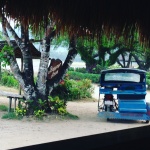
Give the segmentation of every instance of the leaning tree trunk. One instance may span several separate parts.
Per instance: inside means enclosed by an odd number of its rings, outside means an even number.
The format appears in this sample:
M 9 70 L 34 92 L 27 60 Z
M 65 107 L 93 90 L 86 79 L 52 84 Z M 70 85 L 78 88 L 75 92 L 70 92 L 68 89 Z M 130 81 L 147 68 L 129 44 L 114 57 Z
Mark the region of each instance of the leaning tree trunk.
M 39 69 L 38 73 L 36 86 L 37 86 L 38 93 L 38 97 L 43 100 L 47 100 L 48 98 L 48 91 L 49 91 L 47 86 L 47 82 L 48 68 L 49 63 L 50 49 L 51 40 L 54 38 L 55 34 L 55 29 L 54 31 L 53 26 L 51 26 L 47 29 L 49 32 L 45 37 L 42 42 L 42 46 L 41 55 Z M 47 31 L 45 32 L 47 33 Z
M 29 100 L 33 100 L 35 102 L 37 99 L 36 89 L 34 81 L 33 72 L 33 66 L 31 52 L 29 45 L 29 40 L 28 29 L 25 29 L 22 25 L 21 28 L 21 40 L 18 36 L 7 21 L 5 18 L 4 22 L 5 21 L 7 29 L 10 31 L 22 53 L 24 68 L 23 73 L 20 72 L 20 70 L 16 64 L 16 60 L 15 58 L 10 61 L 13 61 L 13 63 L 9 65 L 11 69 L 14 74 L 14 75 L 19 82 L 24 92 L 24 94 L 25 98 Z M 7 38 L 9 37 L 8 34 L 8 33 L 6 33 L 7 30 L 6 31 L 5 26 L 3 26 L 5 33 L 5 37 L 6 35 L 7 34 Z M 12 46 L 9 39 L 8 43 Z M 11 65 L 13 64 L 14 66 Z
M 139 66 L 139 69 L 145 70 L 144 63 L 143 63 L 140 61 L 138 56 L 134 54 L 132 54 L 132 55 L 136 62 Z

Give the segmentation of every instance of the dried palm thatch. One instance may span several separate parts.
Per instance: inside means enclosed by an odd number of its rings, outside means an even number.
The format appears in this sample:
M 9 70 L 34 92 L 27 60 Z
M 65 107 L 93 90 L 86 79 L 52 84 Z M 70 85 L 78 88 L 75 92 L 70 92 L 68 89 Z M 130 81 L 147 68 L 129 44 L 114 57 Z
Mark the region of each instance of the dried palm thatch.
M 47 24 L 48 24 L 50 19 L 55 22 L 57 26 L 62 32 L 67 30 L 70 35 L 76 33 L 81 36 L 87 35 L 91 38 L 96 37 L 94 38 L 99 38 L 101 35 L 101 31 L 105 32 L 108 36 L 113 33 L 118 39 L 122 34 L 126 40 L 130 39 L 135 31 L 138 31 L 140 35 L 140 41 L 144 44 L 149 44 L 150 36 L 150 2 L 147 0 L 143 0 L 139 1 L 135 0 L 127 0 L 123 1 L 119 0 L 63 0 L 7 0 L 0 0 L 0 6 L 3 11 L 8 17 L 13 18 L 24 23 L 25 25 L 32 24 L 36 32 Z

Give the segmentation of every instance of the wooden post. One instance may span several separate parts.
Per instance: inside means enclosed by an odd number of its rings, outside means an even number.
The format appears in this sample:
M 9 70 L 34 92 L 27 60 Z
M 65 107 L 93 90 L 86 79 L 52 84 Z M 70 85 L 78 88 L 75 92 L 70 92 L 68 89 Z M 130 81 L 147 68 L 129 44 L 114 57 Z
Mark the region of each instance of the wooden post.
M 20 107 L 21 103 L 20 98 L 18 98 L 18 107 Z
M 12 97 L 8 97 L 9 99 L 9 106 L 8 111 L 10 114 L 11 110 L 12 100 Z
M 17 98 L 15 96 L 14 101 L 14 112 L 16 109 L 16 104 Z

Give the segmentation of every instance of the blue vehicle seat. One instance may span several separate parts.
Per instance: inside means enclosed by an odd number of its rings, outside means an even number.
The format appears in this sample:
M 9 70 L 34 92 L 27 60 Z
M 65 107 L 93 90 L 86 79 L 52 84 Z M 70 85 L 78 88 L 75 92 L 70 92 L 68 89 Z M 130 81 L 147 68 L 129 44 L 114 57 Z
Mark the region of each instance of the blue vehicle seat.
M 118 94 L 117 96 L 119 100 L 138 100 L 145 99 L 146 94 Z
M 137 113 L 135 112 L 140 113 L 147 113 L 147 109 L 146 106 L 147 108 L 146 104 L 146 100 L 144 99 L 137 100 L 133 99 L 135 100 L 127 99 L 121 99 L 123 100 L 119 99 L 118 100 L 119 108 L 119 112 L 130 112 Z

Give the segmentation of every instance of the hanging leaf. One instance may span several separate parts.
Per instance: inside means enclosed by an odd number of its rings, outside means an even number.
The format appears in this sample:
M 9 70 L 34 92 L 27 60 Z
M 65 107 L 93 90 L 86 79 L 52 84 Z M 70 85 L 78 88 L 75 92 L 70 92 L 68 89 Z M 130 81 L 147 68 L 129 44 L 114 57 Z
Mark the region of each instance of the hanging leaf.
M 10 56 L 13 56 L 14 54 L 13 49 L 14 48 L 8 45 L 5 45 L 2 49 L 0 53 L 0 62 L 1 62 L 3 67 L 7 67 L 5 66 L 10 65 Z

